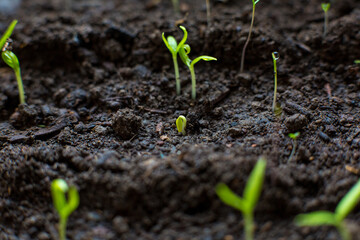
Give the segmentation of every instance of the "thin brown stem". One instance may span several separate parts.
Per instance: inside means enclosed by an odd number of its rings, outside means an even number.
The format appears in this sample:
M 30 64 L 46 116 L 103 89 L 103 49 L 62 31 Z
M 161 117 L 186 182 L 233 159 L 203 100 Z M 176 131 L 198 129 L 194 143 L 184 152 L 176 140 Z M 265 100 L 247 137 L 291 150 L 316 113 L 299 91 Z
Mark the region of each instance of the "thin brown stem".
M 206 4 L 207 16 L 207 23 L 208 27 L 210 26 L 211 22 L 211 16 L 210 5 L 210 1 L 208 0 L 206 0 Z
M 248 37 L 246 41 L 242 52 L 241 63 L 240 72 L 242 73 L 244 69 L 244 65 L 245 55 L 246 49 L 249 43 L 251 36 L 253 26 L 254 22 L 255 10 L 255 5 L 253 5 L 252 18 L 250 27 Z

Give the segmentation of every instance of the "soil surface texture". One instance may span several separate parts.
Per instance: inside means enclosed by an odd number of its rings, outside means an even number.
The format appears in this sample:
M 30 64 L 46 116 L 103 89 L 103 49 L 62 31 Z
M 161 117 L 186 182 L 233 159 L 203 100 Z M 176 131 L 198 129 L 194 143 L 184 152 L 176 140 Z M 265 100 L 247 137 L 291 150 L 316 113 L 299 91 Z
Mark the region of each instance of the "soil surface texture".
M 13 49 L 20 62 L 27 104 L 20 105 L 16 80 L 13 71 L 1 61 L 0 68 L 0 240 L 57 240 L 58 216 L 53 206 L 50 190 L 51 180 L 62 178 L 79 190 L 80 206 L 68 219 L 67 240 L 232 240 L 243 239 L 243 219 L 240 212 L 223 204 L 213 191 L 217 183 L 224 182 L 235 192 L 241 195 L 249 175 L 259 157 L 264 156 L 267 161 L 265 181 L 255 215 L 255 240 L 337 240 L 341 237 L 333 227 L 296 227 L 293 220 L 297 214 L 320 210 L 334 211 L 338 202 L 358 180 L 360 175 L 360 67 L 353 61 L 360 58 L 360 0 L 332 0 L 327 35 L 323 38 L 324 18 L 320 0 L 274 0 L 257 2 L 254 29 L 246 52 L 244 73 L 239 73 L 241 53 L 248 34 L 251 20 L 252 4 L 250 0 L 211 1 L 211 23 L 207 23 L 205 0 L 180 0 L 180 12 L 175 14 L 170 0 L 159 0 L 34 0 L 30 1 L 4 1 L 0 14 L 0 33 L 4 32 L 13 18 L 19 21 L 12 35 Z M 191 47 L 190 59 L 205 55 L 216 57 L 217 61 L 200 61 L 195 66 L 197 81 L 197 100 L 191 100 L 191 79 L 189 71 L 179 58 L 181 94 L 177 96 L 171 54 L 162 41 L 161 34 L 172 35 L 179 41 L 183 34 L 178 25 L 184 25 L 188 31 L 188 43 Z M 274 84 L 273 60 L 271 54 L 275 51 L 279 53 L 277 102 L 281 105 L 281 113 L 275 116 L 272 111 Z M 360 240 L 360 205 L 346 219 L 354 240 Z M 187 118 L 186 136 L 177 133 L 175 122 L 180 114 Z M 293 143 L 288 133 L 300 132 L 294 156 L 290 159 Z

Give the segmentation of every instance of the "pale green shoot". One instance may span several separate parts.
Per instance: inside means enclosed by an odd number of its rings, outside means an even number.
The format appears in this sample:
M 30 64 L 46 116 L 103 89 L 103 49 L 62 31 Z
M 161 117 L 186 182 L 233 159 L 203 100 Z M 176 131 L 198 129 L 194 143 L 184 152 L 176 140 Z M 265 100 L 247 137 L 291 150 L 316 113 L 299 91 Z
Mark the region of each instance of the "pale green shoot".
M 206 0 L 206 5 L 207 19 L 207 23 L 208 27 L 210 26 L 211 22 L 211 15 L 210 4 L 210 0 Z
M 249 43 L 251 36 L 254 22 L 255 12 L 255 8 L 256 4 L 261 0 L 252 0 L 253 7 L 252 14 L 251 24 L 250 27 L 248 37 L 243 48 L 241 60 L 241 64 L 240 71 L 242 73 L 244 69 L 244 65 L 245 55 L 246 49 Z
M 184 44 L 179 53 L 180 57 L 185 65 L 188 66 L 189 69 L 191 74 L 192 82 L 192 91 L 191 95 L 193 100 L 197 99 L 196 98 L 196 78 L 195 74 L 194 65 L 201 60 L 208 61 L 217 60 L 216 58 L 209 56 L 200 56 L 192 60 L 188 57 L 189 52 L 190 54 L 191 49 L 189 45 L 188 44 Z
M 324 12 L 324 27 L 323 38 L 325 38 L 327 33 L 328 23 L 328 10 L 330 9 L 330 5 L 332 4 L 329 3 L 321 3 L 321 6 Z
M 277 61 L 280 57 L 278 53 L 279 52 L 273 52 L 272 54 L 274 69 L 274 95 L 273 100 L 272 109 L 275 115 L 279 115 L 281 112 L 281 107 L 276 104 L 277 94 Z
M 232 192 L 232 190 L 225 185 L 226 184 L 221 183 L 216 186 L 216 192 L 220 199 L 226 204 L 242 212 L 244 220 L 245 226 L 245 240 L 254 240 L 254 223 L 253 219 L 254 211 L 256 205 L 259 199 L 261 192 L 265 175 L 266 165 L 266 161 L 264 158 L 260 158 L 251 173 L 248 180 L 243 193 L 243 197 L 241 197 Z
M 354 60 L 355 65 L 356 64 L 360 64 L 360 60 Z
M 182 135 L 186 135 L 186 131 L 185 130 L 187 122 L 186 118 L 182 115 L 181 115 L 177 118 L 176 123 L 176 124 L 178 132 L 184 134 Z
M 340 234 L 343 240 L 351 240 L 351 235 L 348 229 L 345 224 L 344 220 L 347 215 L 353 210 L 360 200 L 360 179 L 340 201 L 336 208 L 334 213 L 327 211 L 319 211 L 313 212 L 306 214 L 300 214 L 295 217 L 295 224 L 299 226 L 322 226 L 327 225 L 336 227 Z
M 22 80 L 21 75 L 20 65 L 17 57 L 12 51 L 6 50 L 2 52 L 2 58 L 5 63 L 10 67 L 12 68 L 15 74 L 17 80 L 18 88 L 19 92 L 20 104 L 25 104 L 25 94 Z
M 176 89 L 177 95 L 180 95 L 181 91 L 180 79 L 179 74 L 179 70 L 178 66 L 177 55 L 178 53 L 185 43 L 187 39 L 188 34 L 185 28 L 186 27 L 180 26 L 184 33 L 183 39 L 181 40 L 179 44 L 178 44 L 173 36 L 168 36 L 166 40 L 165 35 L 166 34 L 162 33 L 162 38 L 167 48 L 168 48 L 172 55 L 174 66 L 175 71 Z
M 11 35 L 18 21 L 17 20 L 13 20 L 10 25 L 7 29 L 3 35 L 0 40 L 0 49 L 2 49 L 6 42 L 8 38 L 10 38 Z
M 79 196 L 78 192 L 76 188 L 72 186 L 68 187 L 67 183 L 62 179 L 57 179 L 52 181 L 51 186 L 51 190 L 53 201 L 54 206 L 57 211 L 59 215 L 59 240 L 66 240 L 66 230 L 67 220 L 70 214 L 75 210 L 76 210 L 79 204 Z M 66 192 L 68 196 L 66 201 Z
M 293 140 L 292 145 L 293 145 L 292 150 L 292 151 L 289 157 L 288 161 L 289 163 L 295 154 L 297 145 L 297 139 L 300 135 L 300 133 L 298 132 L 294 133 L 289 133 L 288 136 Z
M 172 0 L 172 2 L 174 10 L 175 13 L 179 13 L 180 9 L 179 11 L 179 4 L 178 0 Z

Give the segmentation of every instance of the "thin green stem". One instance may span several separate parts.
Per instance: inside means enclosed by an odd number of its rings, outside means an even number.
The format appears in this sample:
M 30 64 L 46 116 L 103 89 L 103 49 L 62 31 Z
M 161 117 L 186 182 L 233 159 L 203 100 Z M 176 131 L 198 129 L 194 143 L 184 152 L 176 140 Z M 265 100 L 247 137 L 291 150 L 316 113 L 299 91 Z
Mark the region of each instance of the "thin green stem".
M 210 5 L 210 1 L 208 0 L 206 0 L 207 17 L 207 23 L 208 27 L 210 26 L 211 22 L 211 18 Z
M 177 55 L 175 54 L 173 54 L 173 58 L 175 73 L 176 87 L 176 91 L 177 95 L 180 95 L 181 91 L 181 86 L 179 74 L 179 70 L 178 66 Z
M 14 70 L 17 81 L 18 87 L 19 92 L 20 104 L 25 104 L 25 94 L 23 85 L 22 81 L 20 68 L 15 70 Z
M 276 59 L 273 59 L 274 69 L 274 93 L 273 102 L 272 109 L 275 114 L 276 107 L 276 103 L 277 87 L 277 70 Z
M 325 11 L 324 24 L 324 29 L 323 38 L 325 38 L 327 34 L 328 19 L 328 13 L 329 12 Z
M 254 227 L 253 216 L 252 212 L 248 213 L 244 213 L 244 217 L 245 231 L 245 239 L 248 240 L 253 240 L 254 238 Z
M 194 65 L 191 64 L 189 68 L 191 73 L 192 83 L 192 90 L 191 95 L 193 100 L 197 99 L 196 98 L 196 78 L 195 74 Z
M 67 219 L 62 217 L 60 217 L 59 228 L 59 240 L 66 240 L 66 231 Z
M 345 225 L 344 223 L 340 223 L 336 226 L 341 236 L 342 240 L 351 240 L 351 235 L 349 231 Z
M 247 46 L 249 43 L 251 36 L 253 26 L 254 22 L 255 10 L 255 5 L 253 5 L 252 18 L 250 27 L 248 37 L 245 43 L 242 53 L 241 61 L 241 65 L 240 72 L 242 73 L 244 69 L 244 66 L 245 54 Z
M 293 141 L 293 144 L 291 145 L 293 145 L 291 153 L 289 157 L 288 162 L 290 162 L 295 154 L 296 150 L 297 142 L 295 138 Z

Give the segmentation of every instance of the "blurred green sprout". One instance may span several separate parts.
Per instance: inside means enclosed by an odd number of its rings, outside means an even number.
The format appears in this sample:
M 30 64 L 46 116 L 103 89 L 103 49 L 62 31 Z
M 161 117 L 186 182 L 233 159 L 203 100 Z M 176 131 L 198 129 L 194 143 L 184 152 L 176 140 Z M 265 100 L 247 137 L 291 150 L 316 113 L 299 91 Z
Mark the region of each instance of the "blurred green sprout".
M 300 214 L 296 216 L 294 221 L 297 226 L 332 226 L 336 227 L 340 234 L 343 240 L 351 240 L 351 235 L 347 227 L 346 227 L 344 219 L 355 207 L 359 203 L 360 199 L 360 179 L 350 190 L 340 201 L 337 206 L 334 213 L 329 211 L 317 211 L 305 214 Z
M 288 135 L 292 140 L 292 150 L 288 160 L 289 163 L 291 160 L 295 154 L 297 145 L 297 139 L 300 135 L 300 132 L 295 132 L 297 133 L 289 133 Z
M 253 4 L 252 12 L 252 16 L 251 23 L 249 31 L 248 37 L 243 48 L 241 59 L 241 63 L 240 72 L 242 73 L 244 69 L 245 54 L 246 50 L 247 47 L 250 41 L 251 36 L 254 23 L 255 12 L 255 8 L 256 4 L 261 0 L 252 0 L 252 6 Z
M 51 186 L 51 190 L 53 201 L 54 206 L 57 211 L 59 215 L 59 240 L 66 240 L 66 230 L 67 220 L 69 216 L 72 212 L 76 210 L 79 204 L 79 195 L 77 190 L 74 186 L 68 187 L 67 183 L 62 179 L 57 179 L 52 181 Z M 67 198 L 65 197 L 67 193 Z
M 356 64 L 360 64 L 360 60 L 354 60 L 355 65 Z
M 1 53 L 3 61 L 10 67 L 12 68 L 15 74 L 17 81 L 19 92 L 20 104 L 24 104 L 25 102 L 25 94 L 22 80 L 21 75 L 21 73 L 19 61 L 16 55 L 11 51 L 12 49 L 11 45 L 12 41 L 10 37 L 17 23 L 17 20 L 13 20 L 12 22 L 0 40 Z
M 272 55 L 273 62 L 274 68 L 274 94 L 272 108 L 273 113 L 277 116 L 281 114 L 281 109 L 280 105 L 276 103 L 277 95 L 277 79 L 278 81 L 277 74 L 277 60 L 279 60 L 280 56 L 278 52 L 273 52 Z
M 223 183 L 219 183 L 216 187 L 216 192 L 220 199 L 226 204 L 242 212 L 245 224 L 245 240 L 254 240 L 254 219 L 253 221 L 254 210 L 260 196 L 264 180 L 266 167 L 266 161 L 264 158 L 260 158 L 251 173 L 248 180 L 243 193 L 243 197 L 236 195 L 228 186 Z
M 181 115 L 177 118 L 176 123 L 176 124 L 178 132 L 184 134 L 182 135 L 186 135 L 186 131 L 185 130 L 187 122 L 186 118 L 182 115 Z
M 329 3 L 321 3 L 321 6 L 324 12 L 324 28 L 323 37 L 325 38 L 327 33 L 328 23 L 328 10 L 330 9 L 330 5 L 332 4 Z
M 211 22 L 211 15 L 210 4 L 210 0 L 206 0 L 206 7 L 207 17 L 207 21 L 208 27 L 210 26 Z
M 181 91 L 180 79 L 179 74 L 179 69 L 178 65 L 177 56 L 178 53 L 185 43 L 187 39 L 188 34 L 185 28 L 186 27 L 180 26 L 180 29 L 182 29 L 184 33 L 183 39 L 181 40 L 179 44 L 177 44 L 177 42 L 173 36 L 168 36 L 166 40 L 165 35 L 166 34 L 162 33 L 162 38 L 167 48 L 168 48 L 172 55 L 174 65 L 175 73 L 176 87 L 176 91 L 177 95 L 180 95 Z

